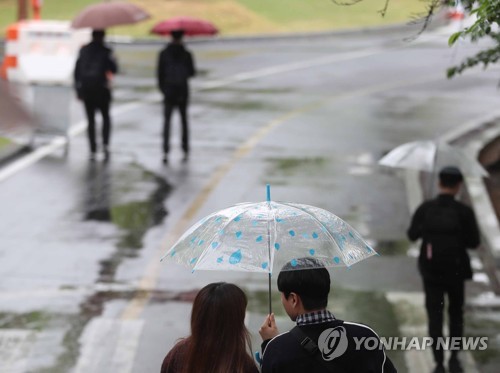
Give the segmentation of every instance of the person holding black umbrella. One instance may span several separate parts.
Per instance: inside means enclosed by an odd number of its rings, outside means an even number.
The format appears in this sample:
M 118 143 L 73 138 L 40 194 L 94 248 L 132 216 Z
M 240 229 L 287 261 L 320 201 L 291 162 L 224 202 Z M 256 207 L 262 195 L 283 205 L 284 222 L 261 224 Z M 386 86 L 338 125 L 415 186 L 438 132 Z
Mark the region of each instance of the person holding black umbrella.
M 186 49 L 182 41 L 184 30 L 175 30 L 171 32 L 172 40 L 159 54 L 157 69 L 157 74 L 158 86 L 164 97 L 164 116 L 163 139 L 163 162 L 168 163 L 168 155 L 170 148 L 170 126 L 173 109 L 177 107 L 180 113 L 182 126 L 182 147 L 184 154 L 183 160 L 186 161 L 189 155 L 189 138 L 188 117 L 187 112 L 189 96 L 189 89 L 188 80 L 195 75 L 195 71 L 194 60 L 191 53 Z

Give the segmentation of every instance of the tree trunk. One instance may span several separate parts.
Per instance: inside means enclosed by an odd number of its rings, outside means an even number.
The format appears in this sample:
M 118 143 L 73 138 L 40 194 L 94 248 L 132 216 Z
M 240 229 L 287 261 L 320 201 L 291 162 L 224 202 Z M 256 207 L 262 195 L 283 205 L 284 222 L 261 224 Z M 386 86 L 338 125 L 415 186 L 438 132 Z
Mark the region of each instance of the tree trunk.
M 27 0 L 18 0 L 18 15 L 17 17 L 18 21 L 27 19 L 28 17 L 28 9 Z

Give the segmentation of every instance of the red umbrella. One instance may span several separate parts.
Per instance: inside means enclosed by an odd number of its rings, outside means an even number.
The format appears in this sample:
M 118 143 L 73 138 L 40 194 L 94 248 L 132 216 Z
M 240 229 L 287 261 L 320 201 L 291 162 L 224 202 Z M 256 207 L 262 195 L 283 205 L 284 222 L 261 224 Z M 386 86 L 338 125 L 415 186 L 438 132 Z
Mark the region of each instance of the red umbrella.
M 199 19 L 188 17 L 175 17 L 162 21 L 155 25 L 151 31 L 151 33 L 162 35 L 169 35 L 172 31 L 177 30 L 183 30 L 186 36 L 213 35 L 218 34 L 218 29 L 211 23 L 207 21 Z
M 151 17 L 146 11 L 131 3 L 120 1 L 113 1 L 94 4 L 87 7 L 73 19 L 71 27 L 76 28 L 105 29 L 112 26 L 136 23 Z

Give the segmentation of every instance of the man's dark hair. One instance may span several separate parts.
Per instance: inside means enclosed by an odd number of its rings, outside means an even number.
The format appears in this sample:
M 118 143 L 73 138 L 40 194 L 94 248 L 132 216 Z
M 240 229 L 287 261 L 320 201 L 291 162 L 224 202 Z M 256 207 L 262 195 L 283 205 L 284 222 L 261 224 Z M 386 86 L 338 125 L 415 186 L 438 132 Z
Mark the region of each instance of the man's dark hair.
M 328 270 L 318 262 L 311 258 L 303 258 L 298 260 L 295 266 L 289 263 L 284 266 L 278 276 L 277 283 L 279 291 L 282 292 L 287 300 L 291 292 L 298 294 L 302 301 L 305 311 L 327 308 L 328 300 L 328 296 L 330 289 L 330 276 Z
M 176 30 L 172 30 L 171 33 L 172 38 L 176 41 L 180 41 L 183 38 L 184 34 L 184 30 L 180 29 Z
M 455 187 L 463 181 L 463 176 L 461 172 L 457 167 L 451 166 L 447 166 L 442 169 L 439 174 L 439 179 L 441 186 L 445 187 L 449 187 L 451 188 Z
M 99 42 L 103 42 L 105 37 L 105 30 L 93 30 L 92 33 L 92 40 L 95 41 Z

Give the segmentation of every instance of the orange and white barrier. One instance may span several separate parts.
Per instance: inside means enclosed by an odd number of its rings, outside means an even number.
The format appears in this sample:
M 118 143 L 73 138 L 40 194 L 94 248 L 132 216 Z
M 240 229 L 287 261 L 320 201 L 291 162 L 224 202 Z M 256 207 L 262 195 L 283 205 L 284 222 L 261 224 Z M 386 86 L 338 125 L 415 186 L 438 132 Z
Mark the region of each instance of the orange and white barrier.
M 8 27 L 6 32 L 5 49 L 5 56 L 2 64 L 0 67 L 0 76 L 1 78 L 9 80 L 9 76 L 15 78 L 18 71 L 18 47 L 19 27 L 20 23 L 13 24 Z
M 450 19 L 455 21 L 459 21 L 464 19 L 465 17 L 465 9 L 462 4 L 460 0 L 456 0 L 455 5 L 455 6 L 448 11 L 447 16 Z
M 70 22 L 64 21 L 29 20 L 16 23 L 8 27 L 7 31 L 5 49 L 5 57 L 0 70 L 0 75 L 7 80 L 23 83 L 59 84 L 66 85 L 71 85 L 74 66 L 80 47 L 90 40 L 90 29 L 75 30 L 70 27 Z

